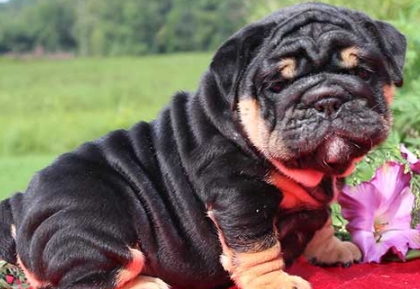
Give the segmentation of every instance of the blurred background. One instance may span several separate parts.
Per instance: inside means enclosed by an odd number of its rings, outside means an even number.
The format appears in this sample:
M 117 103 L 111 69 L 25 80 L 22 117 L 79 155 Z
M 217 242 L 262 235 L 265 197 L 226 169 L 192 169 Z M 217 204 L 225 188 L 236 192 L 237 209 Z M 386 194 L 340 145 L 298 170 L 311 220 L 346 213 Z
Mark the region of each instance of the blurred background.
M 128 128 L 138 121 L 152 119 L 169 100 L 173 92 L 181 90 L 195 90 L 202 74 L 208 65 L 216 48 L 234 32 L 247 23 L 254 21 L 279 8 L 303 1 L 275 0 L 110 0 L 0 0 L 0 199 L 25 188 L 34 172 L 51 162 L 57 155 L 73 149 L 81 143 L 96 138 L 116 128 Z M 344 6 L 363 11 L 375 18 L 391 22 L 407 36 L 409 45 L 406 61 L 404 89 L 399 90 L 393 106 L 395 117 L 393 132 L 388 141 L 365 160 L 349 181 L 354 182 L 370 178 L 376 165 L 390 158 L 399 158 L 398 143 L 403 142 L 417 153 L 420 143 L 420 0 L 330 0 L 321 2 Z

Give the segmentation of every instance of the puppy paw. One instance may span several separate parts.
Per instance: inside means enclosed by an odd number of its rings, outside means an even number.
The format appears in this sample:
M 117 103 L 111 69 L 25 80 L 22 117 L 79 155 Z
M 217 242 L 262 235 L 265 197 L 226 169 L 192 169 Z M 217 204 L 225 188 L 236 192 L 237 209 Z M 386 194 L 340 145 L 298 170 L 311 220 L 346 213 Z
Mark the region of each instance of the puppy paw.
M 281 283 L 277 286 L 274 288 L 287 289 L 310 289 L 312 288 L 309 282 L 298 276 L 289 275 L 285 273 L 282 274 L 288 275 L 281 278 Z
M 333 266 L 340 265 L 343 267 L 350 267 L 353 263 L 357 263 L 361 261 L 362 257 L 361 251 L 359 249 L 356 245 L 350 242 L 344 242 L 334 237 L 329 240 L 329 243 L 322 246 L 313 251 L 311 255 L 306 257 L 310 262 L 315 265 L 326 266 Z
M 300 277 L 288 274 L 282 271 L 275 271 L 253 278 L 248 278 L 251 276 L 244 276 L 235 282 L 238 288 L 243 289 L 311 289 L 311 286 L 309 282 Z
M 121 287 L 118 289 L 168 289 L 171 287 L 170 286 L 160 279 L 147 276 L 144 276 L 140 275 L 135 279 Z

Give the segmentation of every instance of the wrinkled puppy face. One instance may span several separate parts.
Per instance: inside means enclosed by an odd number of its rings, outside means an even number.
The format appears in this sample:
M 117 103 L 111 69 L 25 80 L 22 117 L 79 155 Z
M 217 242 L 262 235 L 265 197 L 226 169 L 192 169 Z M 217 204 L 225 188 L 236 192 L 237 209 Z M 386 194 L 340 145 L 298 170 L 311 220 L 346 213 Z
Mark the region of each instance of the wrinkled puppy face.
M 319 176 L 326 175 L 342 176 L 351 173 L 355 162 L 386 138 L 390 128 L 391 120 L 389 105 L 393 97 L 395 85 L 400 85 L 402 80 L 398 78 L 392 70 L 392 60 L 387 53 L 385 45 L 372 40 L 372 35 L 362 27 L 354 26 L 351 20 L 346 21 L 329 21 L 328 15 L 324 17 L 321 9 L 317 18 L 310 20 L 312 13 L 307 19 L 292 25 L 281 24 L 273 28 L 270 36 L 265 38 L 261 48 L 247 67 L 237 88 L 238 98 L 238 114 L 245 133 L 252 144 L 268 159 L 282 171 L 292 171 L 303 170 L 319 172 Z

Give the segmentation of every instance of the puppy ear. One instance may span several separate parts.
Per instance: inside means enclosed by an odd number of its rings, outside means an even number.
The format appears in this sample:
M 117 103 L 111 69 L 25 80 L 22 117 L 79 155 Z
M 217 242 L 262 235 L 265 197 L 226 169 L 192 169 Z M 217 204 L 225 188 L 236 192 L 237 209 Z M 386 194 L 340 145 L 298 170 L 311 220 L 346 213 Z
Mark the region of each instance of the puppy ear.
M 255 23 L 244 28 L 235 34 L 220 47 L 213 58 L 210 67 L 210 69 L 213 74 L 219 89 L 231 104 L 233 109 L 235 106 L 235 97 L 237 86 L 240 81 L 243 74 L 249 64 L 258 52 L 265 38 L 270 34 L 274 23 Z
M 402 34 L 390 24 L 380 21 L 375 21 L 376 28 L 379 32 L 380 39 L 378 39 L 383 50 L 384 50 L 388 57 L 392 79 L 395 85 L 399 87 L 403 86 L 403 68 L 404 64 L 407 45 L 405 36 Z

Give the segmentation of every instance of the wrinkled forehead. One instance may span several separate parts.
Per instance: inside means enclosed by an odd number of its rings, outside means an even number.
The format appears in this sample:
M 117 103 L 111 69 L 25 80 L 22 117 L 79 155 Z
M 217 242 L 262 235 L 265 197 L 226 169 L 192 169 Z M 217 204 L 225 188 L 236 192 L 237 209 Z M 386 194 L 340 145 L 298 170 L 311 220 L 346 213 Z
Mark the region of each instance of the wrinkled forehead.
M 286 57 L 303 56 L 315 63 L 322 63 L 332 56 L 333 54 L 352 47 L 356 49 L 360 55 L 367 54 L 377 54 L 378 52 L 371 39 L 365 25 L 366 21 L 356 21 L 344 13 L 337 11 L 332 12 L 328 10 L 316 9 L 311 9 L 300 11 L 278 21 L 278 25 L 274 28 L 268 41 L 265 51 L 266 56 L 277 59 Z

